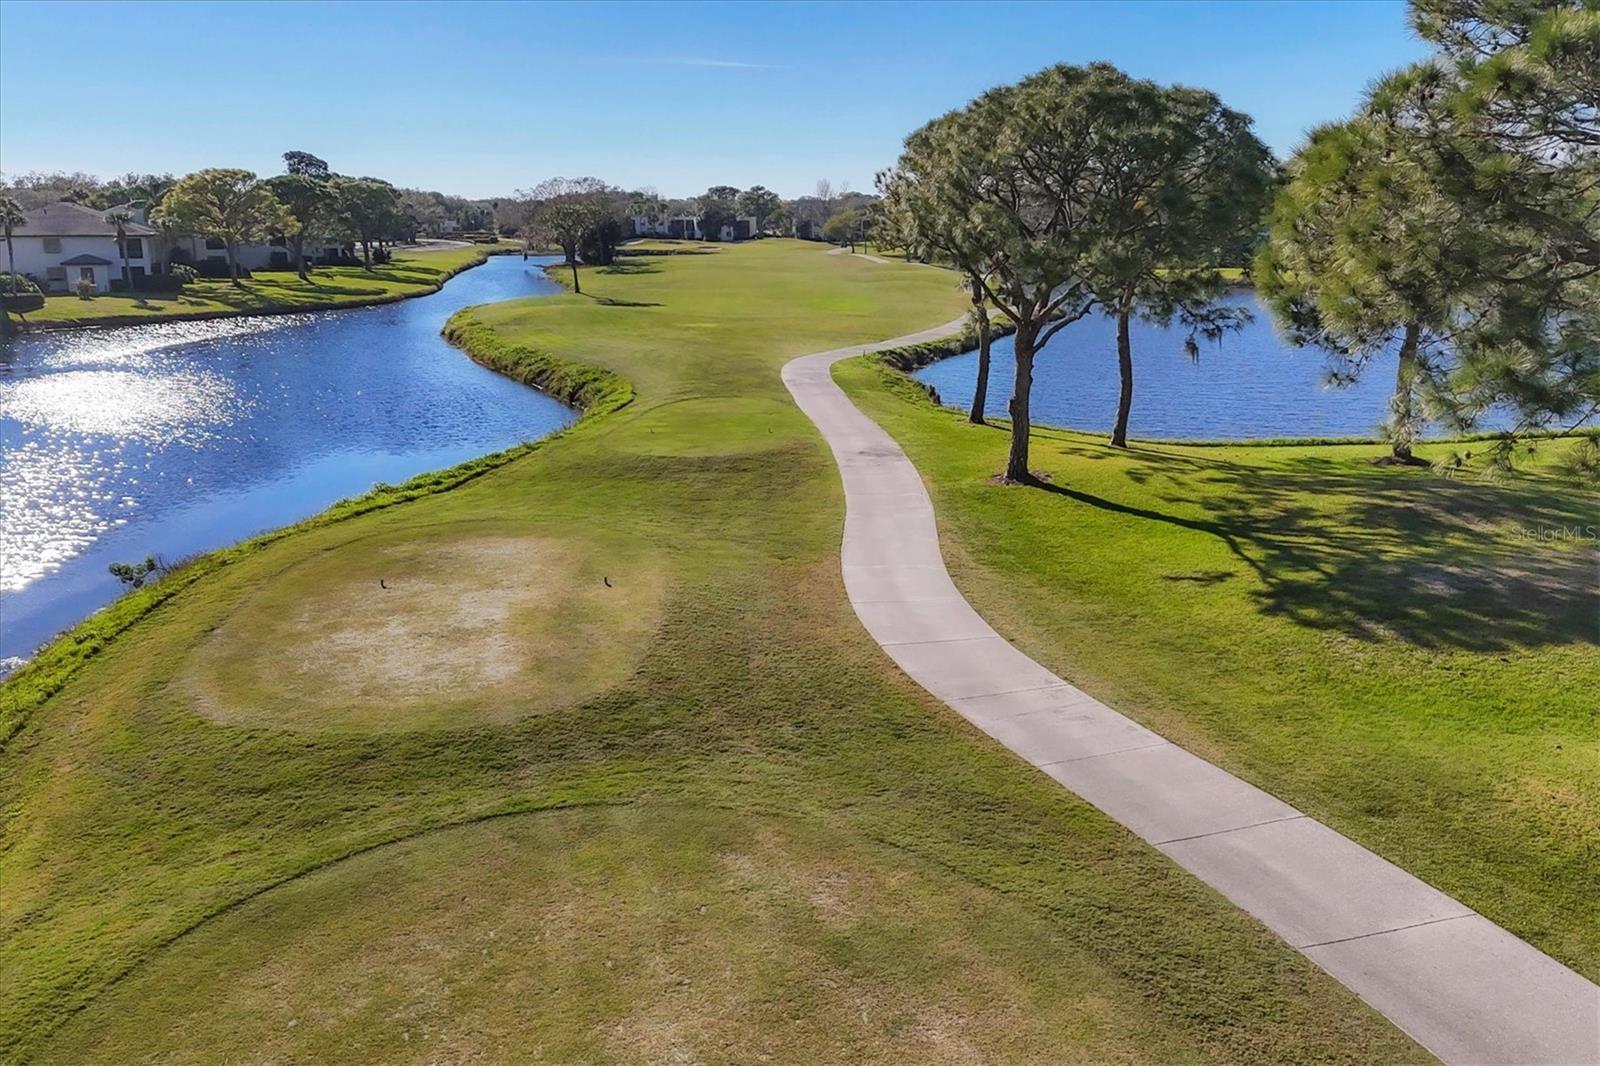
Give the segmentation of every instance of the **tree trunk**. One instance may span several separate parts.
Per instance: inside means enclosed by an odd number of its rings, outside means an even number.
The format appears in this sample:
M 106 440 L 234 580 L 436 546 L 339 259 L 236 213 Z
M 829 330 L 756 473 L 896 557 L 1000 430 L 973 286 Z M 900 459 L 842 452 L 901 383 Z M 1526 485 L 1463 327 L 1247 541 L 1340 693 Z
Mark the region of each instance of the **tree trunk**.
M 8 273 L 15 274 L 14 254 L 13 237 L 8 233 L 5 238 L 6 242 L 8 257 Z
M 977 278 L 973 276 L 971 285 L 974 314 L 977 320 L 979 345 L 977 374 L 973 399 L 968 419 L 975 424 L 985 424 L 985 414 L 990 366 L 991 329 L 982 290 Z
M 370 240 L 366 238 L 362 238 L 364 269 L 369 271 L 372 269 L 371 258 L 371 244 Z
M 296 268 L 298 277 L 303 281 L 308 280 L 308 274 L 304 252 L 304 236 L 294 238 L 294 249 L 296 260 Z
M 1130 323 L 1130 312 L 1125 309 L 1119 312 L 1117 320 L 1117 345 L 1120 381 L 1120 391 L 1117 415 L 1111 442 L 1113 446 L 1127 448 L 1127 429 L 1133 394 L 1133 370 L 1129 329 Z
M 236 253 L 236 245 L 231 242 L 226 245 L 229 270 L 232 284 L 239 287 L 243 287 L 239 277 L 239 270 Z
M 1010 447 L 1005 475 L 1007 481 L 1023 483 L 1033 480 L 1029 471 L 1030 402 L 1034 354 L 1035 331 L 1033 325 L 1019 325 L 1014 340 L 1016 371 L 1014 392 L 1009 404 L 1012 423 Z
M 1394 460 L 1408 464 L 1414 461 L 1411 445 L 1410 428 L 1414 417 L 1413 392 L 1417 370 L 1417 354 L 1420 338 L 1420 324 L 1411 321 L 1406 326 L 1398 357 L 1395 390 L 1391 401 L 1392 411 L 1391 453 Z
M 575 259 L 569 259 L 569 264 L 572 273 L 574 292 L 581 295 L 581 289 L 579 279 L 578 265 Z

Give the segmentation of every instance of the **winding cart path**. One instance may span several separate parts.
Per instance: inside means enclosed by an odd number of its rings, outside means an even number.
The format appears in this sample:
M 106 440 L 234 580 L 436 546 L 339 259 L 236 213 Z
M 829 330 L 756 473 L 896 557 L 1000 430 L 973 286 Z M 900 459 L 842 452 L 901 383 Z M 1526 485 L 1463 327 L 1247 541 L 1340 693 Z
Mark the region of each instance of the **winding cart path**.
M 919 474 L 897 443 L 852 404 L 830 375 L 833 363 L 869 352 L 945 337 L 961 327 L 961 321 L 874 345 L 815 353 L 788 362 L 781 375 L 795 401 L 828 440 L 842 475 L 847 505 L 842 550 L 843 575 L 850 602 L 869 633 L 907 674 L 979 728 L 1194 873 L 1355 992 L 1446 1063 L 1600 1064 L 1600 988 L 1465 906 L 1324 825 L 1094 700 L 1013 647 L 978 615 L 953 584 L 941 557 L 934 511 Z

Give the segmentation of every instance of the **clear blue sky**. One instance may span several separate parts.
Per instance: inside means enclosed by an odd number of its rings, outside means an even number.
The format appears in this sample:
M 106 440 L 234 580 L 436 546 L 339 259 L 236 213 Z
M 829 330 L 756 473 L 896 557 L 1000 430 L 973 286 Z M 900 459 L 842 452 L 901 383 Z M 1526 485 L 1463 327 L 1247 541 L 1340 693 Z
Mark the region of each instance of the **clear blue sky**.
M 1207 87 L 1256 119 L 1259 135 L 1282 156 L 1293 150 L 1311 125 L 1346 116 L 1372 78 L 1426 54 L 1406 24 L 1404 5 L 1385 2 L 907 4 L 180 3 L 6 2 L 0 3 L 0 170 L 66 169 L 108 176 L 129 171 L 185 171 L 222 164 L 276 173 L 284 149 L 312 150 L 340 170 L 471 196 L 500 195 L 552 175 L 592 174 L 628 188 L 654 184 L 664 195 L 694 195 L 712 184 L 765 184 L 790 197 L 808 192 L 820 176 L 869 189 L 874 171 L 893 162 L 906 133 L 985 90 L 1056 62 L 1112 61 L 1137 76 Z

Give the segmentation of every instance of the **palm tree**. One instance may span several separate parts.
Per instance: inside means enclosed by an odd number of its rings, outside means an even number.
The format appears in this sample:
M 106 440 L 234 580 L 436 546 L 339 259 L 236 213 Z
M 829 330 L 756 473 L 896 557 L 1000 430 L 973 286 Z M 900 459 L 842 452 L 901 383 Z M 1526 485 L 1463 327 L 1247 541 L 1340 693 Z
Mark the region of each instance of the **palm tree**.
M 107 213 L 105 217 L 107 222 L 115 227 L 116 239 L 122 262 L 122 279 L 127 290 L 132 291 L 131 276 L 128 262 L 126 236 L 126 225 L 132 221 L 132 216 L 127 210 L 117 209 Z
M 9 197 L 0 197 L 0 227 L 3 231 L 8 257 L 8 272 L 15 274 L 13 238 L 15 228 L 26 224 L 26 216 L 17 200 Z
M 15 327 L 10 318 L 10 300 L 2 298 L 18 293 L 18 288 L 15 270 L 13 238 L 14 228 L 26 224 L 26 217 L 19 203 L 11 197 L 0 197 L 0 227 L 3 231 L 8 257 L 8 272 L 0 292 L 0 335 L 9 336 L 15 332 Z

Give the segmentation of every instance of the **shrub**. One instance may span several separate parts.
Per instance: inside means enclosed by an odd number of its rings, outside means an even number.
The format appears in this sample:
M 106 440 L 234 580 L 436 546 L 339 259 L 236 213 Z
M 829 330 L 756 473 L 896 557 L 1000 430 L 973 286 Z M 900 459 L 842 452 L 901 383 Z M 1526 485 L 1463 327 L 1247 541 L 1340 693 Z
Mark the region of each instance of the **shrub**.
M 380 247 L 373 250 L 372 257 L 372 262 L 376 265 L 389 263 L 392 257 L 390 251 Z
M 165 274 L 147 275 L 136 280 L 134 287 L 137 291 L 150 292 L 179 292 L 189 283 L 198 277 L 198 273 L 194 268 L 181 264 L 173 264 Z
M 614 262 L 617 248 L 623 238 L 621 222 L 614 218 L 607 218 L 588 229 L 582 236 L 579 243 L 579 255 L 584 263 L 592 265 L 609 265 Z
M 142 587 L 157 576 L 162 568 L 157 558 L 153 555 L 138 563 L 130 563 L 114 562 L 109 565 L 108 571 L 128 588 L 137 589 Z
M 7 312 L 25 313 L 41 309 L 44 305 L 44 297 L 37 283 L 31 278 L 22 274 L 0 273 L 0 308 Z
M 92 300 L 96 291 L 95 283 L 90 279 L 86 278 L 79 278 L 75 285 L 75 291 L 80 300 Z
M 207 278 L 220 278 L 225 279 L 231 277 L 230 269 L 226 259 L 208 258 L 200 261 L 196 266 L 199 276 Z M 239 278 L 247 278 L 251 276 L 250 272 L 247 268 L 239 267 Z

